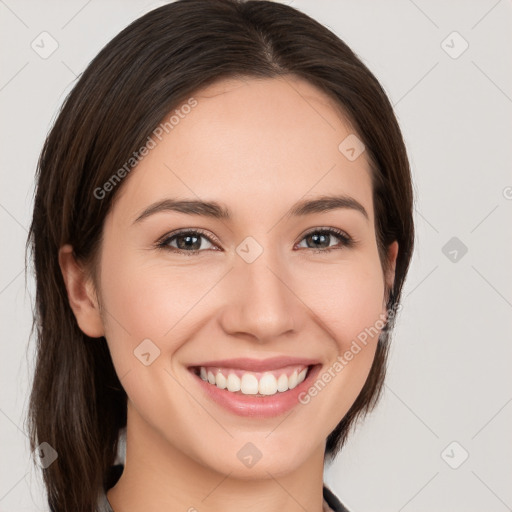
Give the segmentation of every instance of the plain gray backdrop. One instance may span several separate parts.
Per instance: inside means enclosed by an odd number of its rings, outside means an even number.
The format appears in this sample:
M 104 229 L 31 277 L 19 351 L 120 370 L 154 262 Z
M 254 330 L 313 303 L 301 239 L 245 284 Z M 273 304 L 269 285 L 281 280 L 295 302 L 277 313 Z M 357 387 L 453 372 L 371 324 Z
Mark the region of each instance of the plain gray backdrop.
M 327 26 L 346 42 L 377 76 L 393 103 L 409 152 L 416 195 L 416 247 L 393 340 L 385 391 L 376 411 L 361 424 L 333 465 L 327 468 L 324 479 L 352 512 L 444 512 L 500 512 L 512 509 L 512 388 L 511 384 L 512 264 L 512 2 L 508 0 L 438 1 L 416 0 L 285 0 Z M 0 230 L 2 254 L 0 273 L 1 328 L 0 387 L 0 512 L 47 511 L 39 469 L 32 467 L 24 424 L 33 369 L 34 340 L 29 341 L 34 291 L 32 274 L 24 279 L 24 247 L 31 218 L 35 168 L 41 146 L 62 101 L 88 63 L 108 41 L 133 20 L 163 3 L 144 0 L 92 0 L 44 1 L 0 0 L 0 55 L 1 161 Z

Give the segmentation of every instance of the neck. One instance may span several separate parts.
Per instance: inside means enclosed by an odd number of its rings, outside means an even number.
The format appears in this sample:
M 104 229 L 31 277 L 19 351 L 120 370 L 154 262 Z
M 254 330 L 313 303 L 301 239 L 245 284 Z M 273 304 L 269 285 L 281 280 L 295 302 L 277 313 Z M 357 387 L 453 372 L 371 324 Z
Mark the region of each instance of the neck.
M 172 444 L 151 427 L 130 405 L 128 400 L 128 415 L 126 443 L 126 456 L 123 473 L 116 485 L 107 492 L 107 497 L 115 512 L 159 512 L 163 510 L 179 510 L 191 512 L 212 512 L 220 510 L 224 512 L 238 512 L 242 510 L 249 512 L 323 512 L 323 488 L 324 444 L 320 445 L 299 467 L 294 467 L 288 472 L 273 472 L 271 466 L 263 467 L 263 459 L 257 464 L 260 466 L 258 476 L 240 477 L 233 471 L 222 473 L 202 463 Z

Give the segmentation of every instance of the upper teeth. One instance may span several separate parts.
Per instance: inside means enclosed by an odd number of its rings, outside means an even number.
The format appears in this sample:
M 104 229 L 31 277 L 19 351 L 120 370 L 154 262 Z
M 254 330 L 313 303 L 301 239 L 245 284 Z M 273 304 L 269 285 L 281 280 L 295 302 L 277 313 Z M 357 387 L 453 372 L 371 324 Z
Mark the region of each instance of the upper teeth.
M 234 392 L 241 391 L 241 393 L 246 395 L 253 394 L 272 395 L 278 392 L 283 392 L 294 388 L 304 380 L 309 368 L 301 366 L 295 368 L 291 374 L 284 371 L 256 373 L 231 369 L 217 368 L 210 368 L 200 367 L 200 375 L 201 379 L 215 385 L 219 388 Z

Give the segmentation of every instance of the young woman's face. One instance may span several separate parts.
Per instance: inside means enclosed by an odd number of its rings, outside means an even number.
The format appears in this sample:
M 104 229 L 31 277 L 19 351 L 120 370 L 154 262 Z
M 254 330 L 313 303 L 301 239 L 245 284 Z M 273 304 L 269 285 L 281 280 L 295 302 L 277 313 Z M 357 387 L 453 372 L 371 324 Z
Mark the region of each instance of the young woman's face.
M 105 223 L 100 263 L 99 293 L 103 307 L 102 322 L 115 367 L 128 396 L 128 428 L 138 445 L 131 453 L 180 459 L 223 473 L 244 478 L 283 474 L 323 455 L 326 438 L 350 408 L 368 376 L 386 311 L 385 280 L 377 250 L 369 162 L 349 126 L 341 120 L 328 98 L 307 82 L 289 77 L 282 79 L 221 81 L 195 94 L 192 108 L 179 108 L 171 126 L 126 178 Z M 181 205 L 173 209 L 171 201 L 214 202 L 231 217 L 218 217 L 218 208 Z M 328 196 L 344 196 L 347 202 L 331 200 L 322 207 L 303 208 L 307 202 Z M 209 378 L 216 377 L 215 384 L 202 380 L 200 366 Z M 396 257 L 396 242 L 389 253 L 391 261 Z

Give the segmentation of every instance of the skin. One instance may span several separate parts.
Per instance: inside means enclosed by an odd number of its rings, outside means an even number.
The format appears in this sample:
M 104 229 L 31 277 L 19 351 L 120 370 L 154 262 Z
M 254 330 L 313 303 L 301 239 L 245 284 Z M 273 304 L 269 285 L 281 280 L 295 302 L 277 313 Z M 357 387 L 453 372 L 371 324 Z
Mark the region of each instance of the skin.
M 80 328 L 91 337 L 106 337 L 117 373 L 128 396 L 127 457 L 123 475 L 106 496 L 117 512 L 197 509 L 201 512 L 276 511 L 321 511 L 325 439 L 348 411 L 366 380 L 375 352 L 377 335 L 306 405 L 297 405 L 291 413 L 269 419 L 239 417 L 204 396 L 187 366 L 216 358 L 248 357 L 260 359 L 283 355 L 316 358 L 328 369 L 339 356 L 343 356 L 359 333 L 386 314 L 385 285 L 392 286 L 398 243 L 389 246 L 390 273 L 384 276 L 377 250 L 369 164 L 365 153 L 351 162 L 337 149 L 342 139 L 354 132 L 330 99 L 309 83 L 293 77 L 275 79 L 223 80 L 193 95 L 199 104 L 173 128 L 125 179 L 105 223 L 97 287 L 73 258 L 69 244 L 62 247 L 59 256 L 70 302 Z M 226 204 L 234 215 L 230 221 L 172 212 L 159 212 L 134 225 L 135 218 L 151 203 L 168 197 L 213 200 Z M 346 208 L 294 218 L 285 215 L 296 201 L 333 193 L 346 194 L 360 202 L 369 214 L 369 221 L 358 211 Z M 201 238 L 200 252 L 192 256 L 153 247 L 161 237 L 181 228 L 202 228 L 214 243 Z M 316 246 L 305 236 L 311 228 L 338 227 L 357 241 L 349 248 L 333 234 L 320 247 L 338 247 L 328 253 L 314 252 Z M 250 265 L 236 253 L 237 246 L 250 235 L 263 247 L 263 253 Z M 160 355 L 147 367 L 134 356 L 134 350 L 147 337 L 160 349 Z M 236 452 L 249 441 L 263 454 L 251 469 L 240 462 Z

